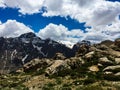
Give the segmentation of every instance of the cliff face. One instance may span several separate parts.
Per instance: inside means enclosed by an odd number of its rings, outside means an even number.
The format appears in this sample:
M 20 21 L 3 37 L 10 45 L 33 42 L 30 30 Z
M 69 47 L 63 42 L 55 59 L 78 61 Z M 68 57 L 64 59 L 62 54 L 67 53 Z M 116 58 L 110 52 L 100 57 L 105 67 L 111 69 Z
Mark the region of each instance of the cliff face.
M 52 58 L 55 54 L 55 53 L 59 52 L 64 54 L 66 57 L 70 57 L 75 55 L 75 52 L 71 51 L 73 50 L 69 48 L 62 44 L 60 44 L 50 39 L 43 40 L 38 37 L 33 33 L 28 33 L 24 34 L 18 37 L 14 38 L 6 38 L 0 37 L 0 63 L 1 61 L 0 66 L 0 73 L 8 73 L 12 71 L 14 71 L 20 67 L 21 67 L 26 63 L 30 61 L 35 58 Z

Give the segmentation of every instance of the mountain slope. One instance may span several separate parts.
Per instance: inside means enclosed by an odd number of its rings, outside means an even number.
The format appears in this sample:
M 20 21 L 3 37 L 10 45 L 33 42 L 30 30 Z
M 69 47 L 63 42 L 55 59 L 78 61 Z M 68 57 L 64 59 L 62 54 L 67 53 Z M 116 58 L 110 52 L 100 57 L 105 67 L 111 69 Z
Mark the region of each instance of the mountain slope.
M 120 39 L 116 39 L 114 42 L 108 41 L 104 41 L 98 44 L 90 45 L 91 44 L 87 41 L 83 41 L 74 45 L 74 50 L 77 51 L 76 55 L 73 57 L 67 58 L 61 53 L 56 53 L 56 55 L 52 58 L 41 58 L 43 59 L 36 58 L 24 64 L 21 68 L 16 71 L 9 74 L 4 75 L 0 75 L 0 90 L 9 90 L 13 89 L 18 90 L 120 90 L 120 43 Z
M 34 33 L 30 32 L 31 33 L 26 33 L 21 35 L 21 36 L 14 38 L 6 38 L 0 37 L 0 63 L 1 61 L 0 66 L 0 71 L 1 69 L 0 73 L 5 73 L 13 71 L 19 68 L 19 67 L 23 67 L 21 66 L 26 63 L 35 58 L 52 58 L 55 54 L 59 52 L 64 54 L 66 57 L 70 57 L 75 55 L 75 51 L 74 53 L 73 50 L 69 48 L 64 45 L 54 41 L 50 39 L 43 40 L 35 35 Z M 3 69 L 4 71 L 4 72 L 2 71 Z

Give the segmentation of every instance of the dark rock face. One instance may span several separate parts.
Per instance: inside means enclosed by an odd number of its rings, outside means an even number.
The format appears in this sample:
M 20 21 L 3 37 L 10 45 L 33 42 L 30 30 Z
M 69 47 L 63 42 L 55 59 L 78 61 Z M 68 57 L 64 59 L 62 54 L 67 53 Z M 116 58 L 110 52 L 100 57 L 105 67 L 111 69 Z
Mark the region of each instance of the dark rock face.
M 52 58 L 55 54 L 59 52 L 60 53 L 64 53 L 62 54 L 66 56 L 64 57 L 70 57 L 75 55 L 75 54 L 72 50 L 72 49 L 66 47 L 65 45 L 61 44 L 58 43 L 50 39 L 43 40 L 38 37 L 33 33 L 29 32 L 31 33 L 27 33 L 15 38 L 6 38 L 0 37 L 0 63 L 1 61 L 0 66 L 0 73 L 5 73 L 13 71 L 16 69 L 17 69 L 22 66 L 26 63 L 35 58 Z M 5 72 L 2 71 L 4 70 Z
M 115 45 L 119 47 L 120 47 L 120 38 L 115 40 Z
M 73 50 L 74 52 L 78 52 L 76 53 L 77 56 L 85 55 L 87 52 L 89 52 L 89 49 L 90 49 L 91 43 L 89 41 L 86 41 L 84 40 L 78 43 L 73 46 Z M 79 54 L 78 53 L 79 53 Z
M 109 47 L 110 45 L 114 44 L 114 42 L 109 40 L 104 40 L 106 41 L 101 41 L 103 42 L 99 43 L 105 45 Z

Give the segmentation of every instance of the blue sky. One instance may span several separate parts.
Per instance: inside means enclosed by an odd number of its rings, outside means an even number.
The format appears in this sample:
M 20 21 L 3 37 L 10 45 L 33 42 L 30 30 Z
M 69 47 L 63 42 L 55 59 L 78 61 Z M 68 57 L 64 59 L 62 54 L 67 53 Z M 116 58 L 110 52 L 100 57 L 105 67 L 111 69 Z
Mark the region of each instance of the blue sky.
M 37 32 L 41 29 L 43 28 L 50 23 L 58 24 L 56 25 L 62 24 L 67 27 L 68 27 L 69 30 L 74 29 L 80 29 L 84 30 L 85 29 L 84 24 L 86 23 L 82 22 L 84 23 L 79 23 L 79 22 L 75 20 L 70 18 L 69 16 L 66 18 L 58 16 L 50 17 L 43 17 L 41 14 L 41 13 L 30 15 L 21 15 L 18 11 L 18 9 L 8 8 L 2 9 L 1 7 L 0 11 L 1 15 L 0 13 L 0 18 L 1 22 L 5 23 L 8 19 L 18 20 L 16 21 L 21 22 L 28 26 Z
M 118 0 L 67 0 L 34 0 L 36 1 L 30 0 L 25 0 L 21 2 L 21 0 L 1 0 L 0 3 L 0 36 L 13 37 L 19 36 L 20 34 L 32 31 L 33 32 L 34 32 L 43 39 L 50 38 L 57 41 L 60 41 L 68 43 L 75 43 L 84 39 L 89 40 L 93 42 L 100 42 L 100 41 L 108 39 L 113 40 L 120 37 L 120 17 L 119 19 L 120 11 L 120 1 Z
M 116 1 L 120 1 L 120 0 L 109 0 L 107 1 L 115 2 Z

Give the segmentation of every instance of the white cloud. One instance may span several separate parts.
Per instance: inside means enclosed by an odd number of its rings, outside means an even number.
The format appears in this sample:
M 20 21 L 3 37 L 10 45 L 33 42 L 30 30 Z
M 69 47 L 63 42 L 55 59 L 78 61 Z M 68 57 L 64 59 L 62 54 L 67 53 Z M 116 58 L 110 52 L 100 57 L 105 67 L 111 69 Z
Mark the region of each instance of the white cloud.
M 108 38 L 106 34 L 99 32 L 89 32 L 87 33 L 86 33 L 82 39 L 85 40 L 92 41 L 90 42 L 97 43 L 101 41 L 109 39 Z
M 52 11 L 57 11 L 61 10 L 62 5 L 64 0 L 54 0 L 56 1 L 52 0 L 45 0 L 44 4 L 47 8 L 48 12 L 49 10 Z
M 111 39 L 109 40 L 114 40 L 114 39 L 119 37 L 120 35 L 120 29 L 119 24 L 120 20 L 118 18 L 120 14 L 120 2 L 112 2 L 104 0 L 65 0 L 61 2 L 62 1 L 60 1 L 56 3 L 61 3 L 60 7 L 59 5 L 59 10 L 57 7 L 56 10 L 52 10 L 49 5 L 46 4 L 47 10 L 47 12 L 43 13 L 43 16 L 60 16 L 64 17 L 69 16 L 74 19 L 78 20 L 80 22 L 86 22 L 86 26 L 90 26 L 91 28 L 88 32 L 83 34 L 84 36 L 84 37 L 80 39 L 84 39 L 96 42 L 100 42 L 102 40 Z M 49 0 L 48 0 L 49 4 L 55 8 L 54 5 L 55 1 L 54 3 Z M 74 39 L 70 37 L 69 39 L 73 40 L 71 39 Z M 109 25 L 112 24 L 111 26 Z
M 104 31 L 109 37 L 109 39 L 113 40 L 117 38 L 120 38 L 120 20 L 117 20 L 117 21 L 113 23 L 110 25 L 106 25 L 108 26 L 104 27 L 103 33 Z
M 5 7 L 4 2 L 3 0 L 0 0 L 0 7 L 4 7 L 3 8 Z
M 47 12 L 43 12 L 43 16 L 60 16 L 64 17 L 69 16 L 74 19 L 75 19 L 80 22 L 86 22 L 86 26 L 92 26 L 93 28 L 97 28 L 106 25 L 110 24 L 115 21 L 115 20 L 120 14 L 120 2 L 112 2 L 104 0 L 33 0 L 22 0 L 24 1 L 18 0 L 1 0 L 0 2 L 0 6 L 4 4 L 6 7 L 17 8 L 18 8 L 20 13 L 25 14 L 30 14 L 39 13 L 42 7 L 46 7 Z
M 120 21 L 118 18 L 117 20 L 109 25 L 107 25 L 103 27 L 101 27 L 97 32 L 96 29 L 90 28 L 92 29 L 86 29 L 88 32 L 85 34 L 83 39 L 90 40 L 90 41 L 99 42 L 105 40 L 115 40 L 116 38 L 120 38 Z
M 116 20 L 115 19 L 120 13 L 120 2 L 111 2 L 103 0 L 58 0 L 56 1 L 46 0 L 46 3 L 43 4 L 47 7 L 47 12 L 45 12 L 44 11 L 43 16 L 60 16 L 64 17 L 69 16 L 74 19 L 78 20 L 80 22 L 86 22 L 86 25 L 94 27 L 102 25 L 106 25 L 111 23 Z
M 22 23 L 18 22 L 15 20 L 8 20 L 7 22 L 0 24 L 0 38 L 1 36 L 8 37 L 16 37 L 24 33 L 31 32 L 32 32 L 34 31 L 30 29 L 30 28 L 26 26 Z
M 1 20 L 0 22 L 0 26 L 2 24 Z
M 113 40 L 117 38 L 120 38 L 120 21 L 116 21 L 116 23 L 109 25 L 108 25 L 102 29 L 97 31 L 93 29 L 86 29 L 87 32 L 85 34 L 82 30 L 78 29 L 68 30 L 68 28 L 60 24 L 61 25 L 56 25 L 51 23 L 51 24 L 48 25 L 43 29 L 39 31 L 38 36 L 39 36 L 44 39 L 49 38 L 53 39 L 53 40 L 62 42 L 68 44 L 68 43 L 71 44 L 69 43 L 73 44 L 79 41 L 84 40 L 88 40 L 92 42 L 93 43 L 98 43 L 104 40 Z
M 116 38 L 120 37 L 120 21 L 118 18 L 118 17 L 120 14 L 120 2 L 112 2 L 105 0 L 33 0 L 22 0 L 24 1 L 18 0 L 1 0 L 0 3 L 0 7 L 5 7 L 18 8 L 20 13 L 23 14 L 32 14 L 42 12 L 40 11 L 43 6 L 46 7 L 46 12 L 43 12 L 42 15 L 45 16 L 49 17 L 50 16 L 58 16 L 65 17 L 70 16 L 71 18 L 76 20 L 80 22 L 85 22 L 86 24 L 86 26 L 90 26 L 92 28 L 90 29 L 86 28 L 86 30 L 89 32 L 85 33 L 84 33 L 79 29 L 68 30 L 68 28 L 60 24 L 61 25 L 50 24 L 48 25 L 43 29 L 39 31 L 39 35 L 43 38 L 50 38 L 54 40 L 68 41 L 72 42 L 76 42 L 79 40 L 85 39 L 88 40 L 97 42 L 108 39 L 113 40 Z M 7 23 L 7 22 L 3 24 L 1 25 L 3 25 Z M 15 29 L 17 29 L 16 27 Z
M 46 7 L 47 12 L 43 12 L 43 16 L 60 16 L 64 17 L 69 16 L 74 19 L 78 20 L 80 22 L 86 22 L 87 24 L 87 25 L 95 27 L 95 26 L 104 25 L 112 23 L 115 19 L 120 13 L 120 2 L 112 2 L 104 0 L 33 0 L 22 0 L 24 1 L 18 0 L 1 0 L 0 2 L 0 6 L 5 5 L 3 6 L 14 8 L 18 8 L 20 13 L 25 14 L 30 14 L 39 13 L 42 7 Z M 110 18 L 112 19 L 109 19 Z
M 85 8 L 93 5 L 94 2 L 95 4 L 96 0 L 74 0 L 73 2 L 77 3 L 80 7 L 85 7 Z
M 83 36 L 83 32 L 79 29 L 73 30 L 69 31 L 71 30 L 67 30 L 69 29 L 67 28 L 61 24 L 60 25 L 56 25 L 51 23 L 52 24 L 47 25 L 44 29 L 40 30 L 38 34 L 41 38 L 46 39 L 46 38 L 50 38 L 56 41 L 65 41 L 63 42 L 67 41 L 66 42 L 70 41 L 72 43 L 76 43 L 80 38 L 81 37 Z
M 43 4 L 43 1 L 45 0 L 21 0 L 23 1 L 19 0 L 1 0 L 3 1 L 5 6 L 8 7 L 14 8 L 18 8 L 20 13 L 25 14 L 30 14 L 39 13 L 41 8 Z M 0 1 L 0 3 L 1 3 L 1 2 Z
M 94 27 L 92 28 L 96 27 L 101 26 L 99 27 L 104 26 L 110 24 L 116 20 L 116 17 L 117 19 L 119 14 L 120 16 L 120 3 L 116 2 L 115 3 L 104 1 L 103 3 L 105 4 L 100 4 L 99 6 L 95 8 L 90 19 L 86 21 L 87 25 Z
M 67 28 L 62 25 L 61 24 L 57 26 L 57 25 L 50 23 L 52 24 L 50 24 L 44 28 L 45 29 L 40 30 L 39 35 L 42 37 L 40 38 L 46 39 L 47 38 L 56 39 L 57 40 L 62 39 L 66 37 Z

